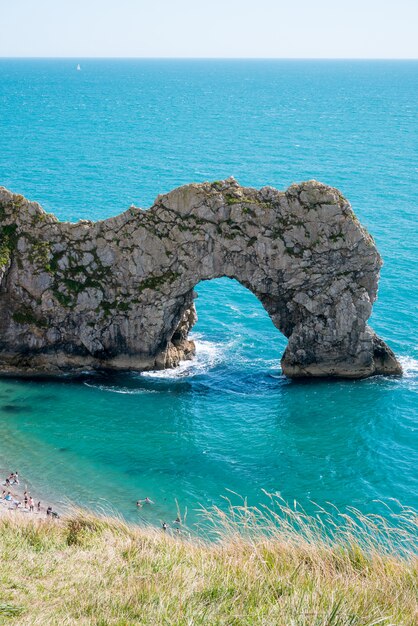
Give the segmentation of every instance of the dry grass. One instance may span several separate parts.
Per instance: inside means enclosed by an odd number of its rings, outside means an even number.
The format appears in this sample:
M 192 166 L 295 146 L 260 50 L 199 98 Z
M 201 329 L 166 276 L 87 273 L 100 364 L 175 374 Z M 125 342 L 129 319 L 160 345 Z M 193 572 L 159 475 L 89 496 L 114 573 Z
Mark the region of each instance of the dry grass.
M 11 516 L 0 520 L 0 624 L 37 625 L 167 625 L 179 626 L 204 625 L 354 626 L 391 625 L 416 626 L 418 622 L 418 600 L 417 515 L 411 510 L 399 509 L 395 522 L 375 516 L 365 517 L 356 511 L 344 516 L 333 510 L 319 510 L 317 517 L 309 517 L 299 510 L 272 499 L 271 506 L 261 510 L 245 506 L 230 507 L 227 514 L 219 510 L 202 511 L 206 529 L 216 541 L 209 542 L 199 537 L 172 536 L 159 530 L 131 527 L 120 521 L 78 512 L 61 521 L 31 521 Z

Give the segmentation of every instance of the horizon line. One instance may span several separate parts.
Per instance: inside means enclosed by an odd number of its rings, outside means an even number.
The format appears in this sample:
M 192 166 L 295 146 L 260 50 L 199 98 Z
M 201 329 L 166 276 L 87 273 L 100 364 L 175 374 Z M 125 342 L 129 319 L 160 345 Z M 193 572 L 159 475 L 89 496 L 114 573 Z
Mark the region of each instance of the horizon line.
M 21 55 L 17 56 L 0 56 L 0 60 L 74 60 L 80 59 L 89 60 L 211 60 L 215 61 L 230 60 L 238 60 L 257 61 L 261 60 L 280 61 L 418 61 L 418 57 L 231 57 L 224 57 L 202 56 L 191 57 L 185 56 L 90 56 L 25 56 Z

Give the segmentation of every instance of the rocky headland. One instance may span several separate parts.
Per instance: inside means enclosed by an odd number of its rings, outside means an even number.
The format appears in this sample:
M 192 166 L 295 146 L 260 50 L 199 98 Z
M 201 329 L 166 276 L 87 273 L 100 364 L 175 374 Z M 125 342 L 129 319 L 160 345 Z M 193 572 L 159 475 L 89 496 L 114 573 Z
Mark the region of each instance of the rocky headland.
M 338 190 L 314 181 L 293 185 L 283 192 L 267 186 L 260 190 L 242 187 L 232 178 L 225 181 L 187 185 L 160 196 L 149 210 L 132 207 L 118 216 L 98 222 L 82 220 L 76 223 L 60 222 L 54 215 L 45 213 L 39 205 L 0 187 L 0 373 L 12 375 L 57 375 L 98 370 L 144 370 L 168 368 L 194 356 L 194 345 L 187 336 L 195 321 L 194 286 L 201 281 L 224 276 L 234 278 L 254 293 L 263 305 L 275 325 L 289 340 L 281 362 L 284 375 L 294 378 L 322 376 L 360 378 L 378 374 L 400 375 L 402 370 L 393 352 L 367 324 L 377 292 L 379 272 L 382 262 L 372 238 L 360 224 L 347 201 Z

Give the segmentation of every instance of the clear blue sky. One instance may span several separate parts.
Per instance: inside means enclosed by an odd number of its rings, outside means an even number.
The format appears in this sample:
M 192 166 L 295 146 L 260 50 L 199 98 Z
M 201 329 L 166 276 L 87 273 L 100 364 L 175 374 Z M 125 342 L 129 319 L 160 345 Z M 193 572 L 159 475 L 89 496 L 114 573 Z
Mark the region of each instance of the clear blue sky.
M 0 0 L 0 56 L 126 57 L 245 57 L 418 58 L 418 0 Z

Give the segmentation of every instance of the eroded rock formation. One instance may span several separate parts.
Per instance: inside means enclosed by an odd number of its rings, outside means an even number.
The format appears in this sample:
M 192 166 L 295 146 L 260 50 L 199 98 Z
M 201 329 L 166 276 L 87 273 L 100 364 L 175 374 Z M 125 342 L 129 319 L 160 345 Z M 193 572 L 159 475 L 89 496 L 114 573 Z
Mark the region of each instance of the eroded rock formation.
M 141 370 L 171 367 L 194 354 L 194 345 L 187 335 L 196 320 L 193 289 L 200 281 L 224 276 L 235 278 L 258 297 L 276 326 L 289 340 L 282 361 L 283 372 L 289 377 L 334 376 L 357 378 L 378 374 L 401 374 L 401 368 L 390 348 L 366 325 L 376 296 L 381 259 L 369 234 L 362 228 L 345 198 L 335 189 L 314 181 L 293 185 L 285 193 L 267 186 L 259 190 L 241 187 L 234 179 L 219 182 L 187 185 L 159 197 L 148 211 L 133 207 L 114 218 L 96 222 L 63 223 L 37 205 L 0 187 L 0 372 L 14 374 L 55 374 L 100 369 L 130 369 Z

